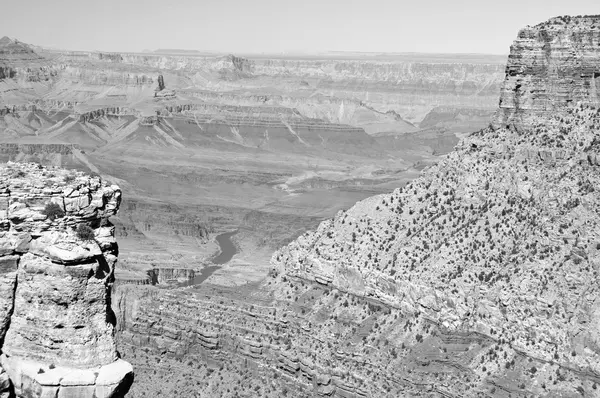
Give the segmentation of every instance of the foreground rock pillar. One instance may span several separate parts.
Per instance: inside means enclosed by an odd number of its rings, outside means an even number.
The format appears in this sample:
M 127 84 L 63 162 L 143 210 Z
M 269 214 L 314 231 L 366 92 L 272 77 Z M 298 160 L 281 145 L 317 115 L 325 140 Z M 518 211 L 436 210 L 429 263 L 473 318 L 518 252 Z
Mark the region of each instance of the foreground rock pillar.
M 107 219 L 119 209 L 121 194 L 119 187 L 103 184 L 100 178 L 87 176 L 80 172 L 44 168 L 36 164 L 9 163 L 0 167 L 0 396 L 11 389 L 19 397 L 120 397 L 126 393 L 133 380 L 133 371 L 131 365 L 119 359 L 114 338 L 115 317 L 111 309 L 110 296 L 118 250 L 114 235 L 114 228 Z

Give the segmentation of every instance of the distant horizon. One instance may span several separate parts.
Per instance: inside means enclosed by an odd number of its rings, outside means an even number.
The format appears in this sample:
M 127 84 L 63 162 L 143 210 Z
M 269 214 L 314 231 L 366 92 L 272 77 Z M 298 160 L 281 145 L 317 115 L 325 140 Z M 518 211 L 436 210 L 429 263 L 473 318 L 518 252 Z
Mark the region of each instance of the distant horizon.
M 467 52 L 438 52 L 416 51 L 393 52 L 369 51 L 333 50 L 311 51 L 307 50 L 272 52 L 248 52 L 240 51 L 236 52 L 228 51 L 193 49 L 169 48 L 146 49 L 139 51 L 123 51 L 78 49 L 60 48 L 51 48 L 37 45 L 34 43 L 21 42 L 28 45 L 42 48 L 48 51 L 94 52 L 111 54 L 109 53 L 154 54 L 162 52 L 184 52 L 204 54 L 213 54 L 234 55 L 238 54 L 249 55 L 278 55 L 282 54 L 299 55 L 343 54 L 388 55 L 476 55 L 499 56 L 508 56 L 510 52 L 502 53 L 489 53 Z
M 297 51 L 265 52 L 241 52 L 242 54 L 255 55 L 288 54 L 304 54 L 308 55 L 331 54 L 353 54 L 404 55 L 409 55 L 413 54 L 418 55 L 422 54 L 429 55 L 478 55 L 501 56 L 507 56 L 510 52 L 502 53 L 489 53 L 467 52 L 437 52 L 415 51 L 400 51 L 396 52 L 390 51 L 371 51 L 349 50 L 331 50 L 311 51 L 307 50 L 303 51 Z M 19 39 L 18 37 L 12 37 L 0 34 L 0 38 L 7 38 L 24 44 L 29 46 L 38 47 L 48 51 L 61 51 L 84 52 L 115 53 L 148 53 L 171 52 L 185 52 L 207 54 L 230 54 L 235 55 L 233 52 L 204 50 L 203 49 L 167 48 L 145 49 L 138 51 L 121 51 L 80 49 L 58 48 L 53 48 L 39 45 L 35 43 L 29 43 Z
M 493 56 L 508 56 L 510 52 L 504 53 L 488 53 L 466 52 L 437 52 L 415 51 L 401 51 L 397 52 L 346 50 L 340 50 L 302 51 L 263 52 L 237 52 L 237 54 L 250 55 L 281 55 L 285 54 L 298 55 L 347 54 L 382 55 L 470 55 Z M 172 53 L 180 52 L 185 53 L 232 55 L 236 55 L 236 53 L 225 51 L 216 51 L 197 49 L 171 48 L 146 49 L 139 51 L 120 51 L 88 49 L 52 48 L 23 41 L 16 37 L 4 36 L 0 35 L 0 38 L 7 37 L 13 41 L 17 41 L 31 47 L 36 47 L 41 48 L 46 51 L 69 52 L 80 52 L 115 53 L 147 54 Z
M 379 52 L 357 51 L 326 51 L 266 52 L 258 53 L 178 49 L 163 49 L 135 51 L 77 50 L 56 48 L 52 49 L 42 47 L 44 51 L 51 53 L 82 53 L 125 54 L 144 56 L 175 56 L 204 58 L 234 56 L 251 60 L 270 59 L 297 60 L 327 60 L 350 61 L 354 60 L 384 63 L 428 63 L 445 64 L 467 62 L 478 64 L 505 64 L 510 54 L 473 53 L 427 52 Z
M 508 0 L 483 4 L 477 0 L 410 2 L 403 0 L 372 0 L 368 3 L 358 0 L 256 0 L 252 2 L 241 0 L 206 0 L 201 3 L 189 0 L 167 3 L 160 0 L 107 0 L 92 7 L 76 0 L 58 0 L 54 2 L 32 0 L 28 2 L 12 2 L 4 7 L 3 34 L 26 43 L 54 50 L 140 53 L 162 49 L 225 54 L 319 54 L 331 52 L 393 54 L 477 54 L 506 55 L 519 30 L 561 15 L 589 15 L 598 13 L 596 0 L 572 0 L 565 4 L 564 0 Z

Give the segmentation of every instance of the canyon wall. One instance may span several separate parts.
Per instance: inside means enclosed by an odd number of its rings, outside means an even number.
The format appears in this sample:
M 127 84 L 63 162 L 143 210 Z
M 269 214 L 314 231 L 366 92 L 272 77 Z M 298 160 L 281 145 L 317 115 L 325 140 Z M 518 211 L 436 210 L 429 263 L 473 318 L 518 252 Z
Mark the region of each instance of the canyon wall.
M 600 16 L 574 18 L 566 16 L 554 18 L 534 26 L 529 26 L 521 30 L 512 46 L 506 69 L 506 75 L 502 88 L 499 108 L 495 120 L 497 126 L 512 123 L 523 126 L 530 125 L 535 117 L 547 117 L 555 112 L 563 112 L 569 107 L 580 103 L 596 106 L 600 104 Z
M 598 184 L 598 142 L 600 138 L 600 111 L 594 80 L 600 56 L 597 17 L 557 18 L 520 32 L 511 52 L 497 123 L 464 139 L 452 153 L 403 188 L 364 200 L 276 252 L 272 259 L 276 296 L 284 301 L 300 284 L 308 282 L 378 303 L 413 316 L 402 331 L 382 327 L 367 336 L 367 342 L 357 351 L 367 352 L 373 344 L 384 354 L 391 343 L 398 350 L 411 347 L 400 362 L 409 363 L 417 356 L 427 368 L 435 360 L 442 367 L 428 373 L 401 370 L 396 376 L 443 387 L 448 396 L 517 395 L 552 396 L 574 392 L 594 395 L 600 380 L 598 318 L 599 293 L 595 283 L 600 267 L 600 198 L 595 188 Z M 458 335 L 466 332 L 490 342 L 494 347 L 471 351 L 475 347 L 490 347 L 483 341 L 469 343 L 471 355 L 459 364 L 467 373 L 451 375 L 441 369 L 459 357 L 445 355 L 445 347 L 434 344 L 443 335 Z M 435 326 L 408 330 L 407 326 L 425 321 Z M 318 319 L 318 314 L 309 312 L 310 320 Z M 439 354 L 446 359 L 433 359 Z M 565 378 L 564 373 L 576 372 Z M 361 376 L 371 378 L 366 371 Z
M 99 177 L 89 177 L 80 172 L 52 168 L 47 169 L 36 164 L 8 162 L 0 167 L 0 254 L 0 289 L 3 293 L 0 302 L 0 364 L 10 381 L 10 385 L 17 397 L 120 397 L 126 393 L 133 379 L 132 366 L 119 358 L 114 339 L 115 316 L 110 308 L 111 292 L 118 249 L 114 236 L 114 227 L 107 219 L 118 211 L 122 191 L 116 186 L 104 185 Z
M 139 54 L 116 54 L 106 57 L 98 53 L 72 53 L 61 55 L 60 60 L 68 65 L 68 74 L 74 79 L 80 74 L 82 81 L 92 84 L 144 84 L 149 81 L 142 75 L 134 76 L 132 70 L 145 70 L 145 74 L 169 72 L 165 77 L 171 88 L 185 88 L 193 86 L 214 92 L 219 91 L 225 92 L 249 88 L 252 92 L 235 92 L 235 104 L 267 85 L 278 88 L 269 97 L 276 97 L 278 92 L 291 96 L 296 102 L 303 103 L 301 113 L 318 111 L 308 95 L 303 95 L 302 91 L 318 90 L 328 98 L 350 101 L 359 101 L 381 112 L 394 111 L 413 123 L 418 122 L 435 106 L 447 106 L 493 110 L 496 106 L 498 94 L 504 74 L 504 64 L 495 57 L 478 60 L 456 57 L 439 59 L 434 56 L 406 56 L 393 60 L 361 58 L 351 59 L 322 58 L 309 56 L 304 59 L 294 59 L 223 56 L 202 56 Z M 96 69 L 104 68 L 106 72 L 92 72 L 88 66 L 83 66 L 84 61 L 97 63 Z M 124 75 L 117 76 L 115 70 L 122 70 Z M 127 67 L 131 70 L 127 77 Z

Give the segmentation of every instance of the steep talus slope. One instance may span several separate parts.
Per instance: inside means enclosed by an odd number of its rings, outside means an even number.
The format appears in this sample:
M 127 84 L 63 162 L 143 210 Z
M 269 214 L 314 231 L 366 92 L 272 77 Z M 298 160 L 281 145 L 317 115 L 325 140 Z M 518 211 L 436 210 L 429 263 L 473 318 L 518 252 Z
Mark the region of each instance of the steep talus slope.
M 18 397 L 120 397 L 126 393 L 133 379 L 132 366 L 119 358 L 114 339 L 115 315 L 110 309 L 111 291 L 118 249 L 114 236 L 114 227 L 107 219 L 118 211 L 122 193 L 118 187 L 103 184 L 99 178 L 61 169 L 46 169 L 36 164 L 10 162 L 0 167 L 0 292 L 0 323 L 1 377 L 11 382 L 2 384 L 1 395 L 13 393 Z
M 500 105 L 495 122 L 498 126 L 509 122 L 527 126 L 535 116 L 545 117 L 567 106 L 580 102 L 591 105 L 600 105 L 600 16 L 593 16 L 574 18 L 566 16 L 554 18 L 535 26 L 523 28 L 512 46 L 506 69 L 505 81 L 501 92 Z

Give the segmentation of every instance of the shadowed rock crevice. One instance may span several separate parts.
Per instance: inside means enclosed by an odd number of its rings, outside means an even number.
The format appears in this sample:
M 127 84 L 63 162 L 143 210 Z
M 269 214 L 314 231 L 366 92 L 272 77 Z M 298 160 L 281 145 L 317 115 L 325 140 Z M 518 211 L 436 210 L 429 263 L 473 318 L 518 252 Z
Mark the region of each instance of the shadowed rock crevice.
M 4 319 L 1 325 L 0 332 L 0 352 L 1 352 L 7 332 L 10 327 L 11 318 L 14 311 L 14 299 L 18 285 L 18 279 L 16 276 L 16 272 L 18 269 L 18 264 L 19 260 L 18 257 L 15 261 L 15 274 L 13 280 L 12 287 L 9 280 L 8 287 L 9 293 L 4 295 L 4 299 L 8 301 L 8 302 L 4 304 L 6 309 L 8 307 L 6 311 L 5 309 Z M 0 278 L 5 277 L 9 273 L 5 270 L 0 270 Z M 1 258 L 0 262 L 2 262 Z

